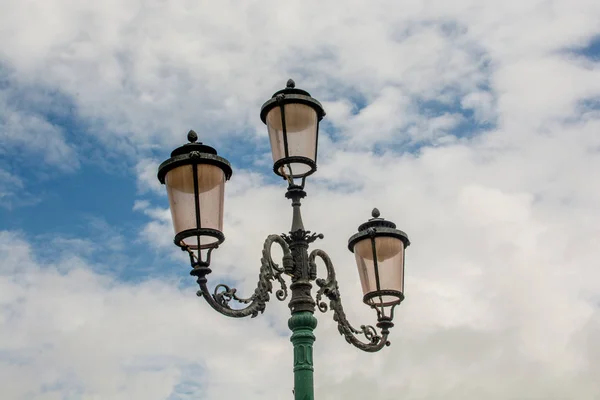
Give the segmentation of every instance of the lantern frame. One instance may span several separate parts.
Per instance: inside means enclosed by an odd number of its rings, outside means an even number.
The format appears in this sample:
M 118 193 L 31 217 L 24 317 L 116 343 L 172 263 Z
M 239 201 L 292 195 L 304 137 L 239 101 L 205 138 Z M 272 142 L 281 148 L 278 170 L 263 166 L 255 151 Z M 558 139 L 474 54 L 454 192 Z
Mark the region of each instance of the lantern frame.
M 218 167 L 223 171 L 225 178 L 225 182 L 229 180 L 232 175 L 232 169 L 228 160 L 217 155 L 217 151 L 212 147 L 201 143 L 196 143 L 198 136 L 192 129 L 188 134 L 189 143 L 177 148 L 171 153 L 171 157 L 160 164 L 157 176 L 161 184 L 165 184 L 165 179 L 168 172 L 174 169 L 182 166 L 191 165 L 192 169 L 194 184 L 194 202 L 195 210 L 196 228 L 188 229 L 176 233 L 174 237 L 174 244 L 183 249 L 190 247 L 183 242 L 184 239 L 196 236 L 198 241 L 198 250 L 209 249 L 214 249 L 224 242 L 225 238 L 224 234 L 220 230 L 211 228 L 205 228 L 201 226 L 200 217 L 199 189 L 198 184 L 198 165 L 212 165 Z M 200 236 L 206 236 L 216 238 L 215 242 L 203 245 L 200 244 Z
M 320 122 L 326 114 L 320 102 L 314 98 L 306 91 L 295 87 L 295 82 L 289 78 L 285 88 L 274 93 L 271 99 L 265 102 L 261 108 L 260 117 L 263 123 L 267 124 L 267 115 L 274 108 L 279 107 L 280 109 L 284 147 L 284 157 L 278 160 L 274 160 L 273 171 L 275 174 L 284 178 L 305 178 L 315 172 L 317 168 L 318 142 Z M 291 104 L 302 104 L 311 107 L 316 113 L 317 118 L 315 138 L 314 160 L 308 157 L 302 156 L 290 156 L 289 145 L 285 115 L 285 106 Z M 308 165 L 309 171 L 299 174 L 294 174 L 287 176 L 280 171 L 283 166 L 291 163 L 298 163 Z
M 348 249 L 353 253 L 356 244 L 366 239 L 370 240 L 373 257 L 373 265 L 377 290 L 366 293 L 363 297 L 363 302 L 371 307 L 376 309 L 400 304 L 404 299 L 403 286 L 404 288 L 404 270 L 405 258 L 403 253 L 402 262 L 402 291 L 387 289 L 380 289 L 383 286 L 379 276 L 379 268 L 375 240 L 379 237 L 391 237 L 402 241 L 403 245 L 403 252 L 411 244 L 407 234 L 400 230 L 396 229 L 396 224 L 383 218 L 379 218 L 380 212 L 376 207 L 372 212 L 372 219 L 362 224 L 358 228 L 358 232 L 349 238 L 348 243 Z M 398 300 L 383 304 L 370 302 L 373 299 L 382 296 L 390 296 L 397 297 Z

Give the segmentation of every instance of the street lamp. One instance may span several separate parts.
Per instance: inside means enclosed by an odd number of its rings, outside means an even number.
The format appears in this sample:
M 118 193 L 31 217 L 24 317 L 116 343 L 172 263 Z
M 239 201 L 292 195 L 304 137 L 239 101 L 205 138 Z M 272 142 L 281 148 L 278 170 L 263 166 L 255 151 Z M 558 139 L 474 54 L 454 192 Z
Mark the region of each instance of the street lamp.
M 274 163 L 273 171 L 287 181 L 288 187 L 285 196 L 291 200 L 293 211 L 291 231 L 286 235 L 269 235 L 264 242 L 258 284 L 253 294 L 247 298 L 239 297 L 236 289 L 224 284 L 217 284 L 213 291 L 209 291 L 207 275 L 210 274 L 211 254 L 225 239 L 223 232 L 224 187 L 232 172 L 230 164 L 211 147 L 197 142 L 198 136 L 193 130 L 188 133 L 188 143 L 174 150 L 170 158 L 161 164 L 158 171 L 158 181 L 166 185 L 175 232 L 174 243 L 189 254 L 192 268 L 191 275 L 196 276 L 200 289 L 196 294 L 204 298 L 213 309 L 226 316 L 238 318 L 262 314 L 273 290 L 274 280 L 281 286 L 274 295 L 283 302 L 289 295 L 283 274 L 291 278 L 289 307 L 292 315 L 287 324 L 292 332 L 291 341 L 294 347 L 294 386 L 295 400 L 314 400 L 313 377 L 313 346 L 317 321 L 313 314 L 316 307 L 322 312 L 331 309 L 339 331 L 347 341 L 363 351 L 376 352 L 389 345 L 388 334 L 393 325 L 394 309 L 404 298 L 404 251 L 410 243 L 407 235 L 396 228 L 395 224 L 380 217 L 379 210 L 373 209 L 371 219 L 359 226 L 358 232 L 349 239 L 348 248 L 355 256 L 363 292 L 363 302 L 376 310 L 379 332 L 372 326 L 363 325 L 357 330 L 348 322 L 342 305 L 334 267 L 328 254 L 319 249 L 308 252 L 309 244 L 324 236 L 304 229 L 300 210 L 306 178 L 316 171 L 319 122 L 326 115 L 321 104 L 306 91 L 295 88 L 295 83 L 290 78 L 286 88 L 277 92 L 262 106 L 260 115 L 268 130 Z M 271 257 L 271 249 L 274 242 L 283 249 L 281 267 Z M 322 259 L 326 269 L 326 277 L 317 279 L 316 258 Z M 311 293 L 313 280 L 318 287 L 314 299 Z M 230 307 L 233 301 L 243 304 L 242 308 Z M 323 299 L 324 295 L 329 301 L 329 307 Z

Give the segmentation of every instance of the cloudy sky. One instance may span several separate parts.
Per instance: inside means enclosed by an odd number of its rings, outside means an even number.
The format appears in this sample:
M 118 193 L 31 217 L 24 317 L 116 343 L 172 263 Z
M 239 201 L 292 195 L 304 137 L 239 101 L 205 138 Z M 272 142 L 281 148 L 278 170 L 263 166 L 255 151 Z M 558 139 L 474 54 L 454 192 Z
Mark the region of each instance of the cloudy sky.
M 376 354 L 363 354 L 340 338 L 330 314 L 319 314 L 315 355 L 317 399 L 591 400 L 600 398 L 600 107 L 600 3 L 596 0 L 512 0 L 292 1 L 110 0 L 90 2 L 71 0 L 0 0 L 0 398 L 8 400 L 155 400 L 292 398 L 292 356 L 285 304 L 273 300 L 259 319 L 232 320 L 215 313 L 199 298 L 184 255 L 175 246 L 166 196 L 156 178 L 156 168 L 192 129 L 233 163 L 234 174 L 226 189 L 225 244 L 214 253 L 211 284 L 234 280 L 242 293 L 251 293 L 256 282 L 264 237 L 288 230 L 292 219 L 284 182 L 273 176 L 267 132 L 259 117 L 260 105 L 291 78 L 322 102 L 328 114 L 321 128 L 318 172 L 308 180 L 304 214 L 306 228 L 326 235 L 315 245 L 329 252 L 336 266 L 348 318 L 356 325 L 376 322 L 373 314 L 363 303 L 353 256 L 346 248 L 347 240 L 375 206 L 412 238 L 406 261 L 406 300 L 398 311 L 391 346 Z

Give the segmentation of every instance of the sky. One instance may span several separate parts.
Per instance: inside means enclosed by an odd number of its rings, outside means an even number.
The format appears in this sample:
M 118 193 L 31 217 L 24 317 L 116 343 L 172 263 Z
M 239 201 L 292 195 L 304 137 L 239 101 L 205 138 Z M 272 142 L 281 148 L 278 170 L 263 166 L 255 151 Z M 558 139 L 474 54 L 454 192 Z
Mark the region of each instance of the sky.
M 219 315 L 200 298 L 185 255 L 175 246 L 166 192 L 156 178 L 157 166 L 185 141 L 190 128 L 233 164 L 233 176 L 226 186 L 224 244 L 214 252 L 209 286 L 234 281 L 241 295 L 254 292 L 264 238 L 290 230 L 291 212 L 283 181 L 273 175 L 267 130 L 259 118 L 260 105 L 291 78 L 321 102 L 328 113 L 320 127 L 318 171 L 307 180 L 303 214 L 306 229 L 326 235 L 312 246 L 327 251 L 334 262 L 346 311 L 352 325 L 374 324 L 377 316 L 364 304 L 354 258 L 346 242 L 375 206 L 412 239 L 406 254 L 405 300 L 397 310 L 389 347 L 370 355 L 351 347 L 338 333 L 331 313 L 319 314 L 314 351 L 316 399 L 589 400 L 600 398 L 600 185 L 600 3 L 596 0 L 505 0 L 291 1 L 111 0 L 88 2 L 72 0 L 0 0 L 0 398 L 10 400 L 188 400 L 292 398 L 293 377 L 286 304 L 273 299 L 259 318 L 236 320 Z

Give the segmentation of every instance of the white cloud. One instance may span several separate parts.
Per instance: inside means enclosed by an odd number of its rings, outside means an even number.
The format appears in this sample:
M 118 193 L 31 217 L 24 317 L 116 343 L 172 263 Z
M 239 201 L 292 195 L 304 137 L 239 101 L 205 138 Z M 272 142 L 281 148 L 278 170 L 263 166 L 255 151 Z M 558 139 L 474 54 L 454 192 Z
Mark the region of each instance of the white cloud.
M 192 380 L 200 385 L 192 394 L 203 398 L 216 398 L 224 389 L 235 396 L 232 384 L 239 385 L 238 396 L 252 386 L 256 392 L 262 375 L 277 374 L 279 367 L 278 359 L 291 357 L 286 353 L 287 340 L 279 336 L 262 320 L 246 321 L 239 330 L 239 321 L 219 319 L 207 324 L 212 315 L 208 307 L 197 299 L 193 289 L 176 289 L 176 282 L 149 280 L 139 284 L 126 284 L 92 273 L 89 268 L 90 260 L 71 258 L 55 264 L 41 266 L 28 244 L 10 232 L 0 234 L 0 249 L 3 261 L 0 266 L 1 352 L 0 368 L 3 384 L 3 395 L 12 399 L 50 399 L 69 395 L 89 399 L 103 398 L 120 399 L 133 398 L 164 399 L 170 396 L 185 396 L 177 386 L 183 380 Z M 260 371 L 231 368 L 233 364 L 248 365 L 264 353 L 277 356 L 263 361 Z M 275 384 L 270 393 L 282 393 L 282 385 L 290 387 L 290 376 L 282 382 Z M 265 339 L 252 342 L 252 347 L 243 346 L 243 339 L 247 334 Z M 200 371 L 200 376 L 190 376 L 188 371 Z M 224 348 L 216 348 L 215 343 L 222 343 Z M 35 380 L 22 378 L 36 376 Z M 252 395 L 245 398 L 259 398 Z
M 0 206 L 10 211 L 16 208 L 26 206 L 31 206 L 40 202 L 40 197 L 31 194 L 23 181 L 23 179 L 10 171 L 0 168 Z
M 135 169 L 137 179 L 138 191 L 142 193 L 151 192 L 162 194 L 166 193 L 157 178 L 157 172 L 159 164 L 156 160 L 148 159 L 143 158 L 137 162 Z
M 491 123 L 495 121 L 496 116 L 494 106 L 494 98 L 490 93 L 483 91 L 476 92 L 472 92 L 463 98 L 460 105 L 465 109 L 472 109 L 475 115 L 476 120 L 481 123 Z
M 0 95 L 0 132 L 3 143 L 0 153 L 15 155 L 19 153 L 26 157 L 33 155 L 40 157 L 47 163 L 64 170 L 70 170 L 75 168 L 80 164 L 72 146 L 66 143 L 61 129 L 49 123 L 41 116 L 26 112 L 14 110 L 6 100 Z
M 544 54 L 559 58 L 555 51 L 594 34 L 593 14 L 598 10 L 594 2 L 586 2 L 579 7 L 563 9 L 561 5 L 546 5 L 535 2 L 488 7 L 469 1 L 454 2 L 451 7 L 437 1 L 426 8 L 411 2 L 392 6 L 382 1 L 363 6 L 359 1 L 342 8 L 335 4 L 266 4 L 196 3 L 182 6 L 161 2 L 142 3 L 137 2 L 82 5 L 63 0 L 53 4 L 51 13 L 38 10 L 33 14 L 22 2 L 9 2 L 2 24 L 6 27 L 4 60 L 19 73 L 18 78 L 30 82 L 39 82 L 58 88 L 77 104 L 80 117 L 93 122 L 91 132 L 113 150 L 152 147 L 153 143 L 175 145 L 190 127 L 199 127 L 200 134 L 212 137 L 259 127 L 255 111 L 271 92 L 280 87 L 290 74 L 296 76 L 300 86 L 312 88 L 318 98 L 334 101 L 355 93 L 364 98 L 369 106 L 392 86 L 405 98 L 441 99 L 445 96 L 464 96 L 480 91 L 490 77 L 491 68 L 499 75 L 525 52 L 533 56 Z M 20 19 L 25 17 L 43 36 L 21 28 Z M 401 107 L 392 114 L 398 118 L 409 111 Z M 523 74 L 535 67 L 524 65 Z M 542 79 L 543 75 L 522 77 Z M 311 29 L 306 29 L 306 21 L 310 21 Z
M 4 207 L 11 208 L 14 203 L 19 191 L 23 189 L 24 185 L 21 179 L 5 170 L 0 169 L 0 205 Z

